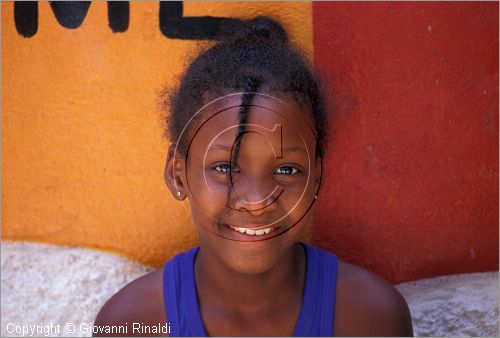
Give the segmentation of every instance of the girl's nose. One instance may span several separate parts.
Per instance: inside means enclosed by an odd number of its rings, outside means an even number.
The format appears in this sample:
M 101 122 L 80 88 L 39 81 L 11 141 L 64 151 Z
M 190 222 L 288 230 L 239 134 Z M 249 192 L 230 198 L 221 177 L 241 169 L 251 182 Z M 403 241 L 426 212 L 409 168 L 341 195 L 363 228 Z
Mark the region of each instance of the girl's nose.
M 234 206 L 233 204 L 234 209 L 241 211 L 245 211 L 255 216 L 258 216 L 277 209 L 278 199 L 284 189 L 278 185 L 273 186 L 258 184 L 255 182 L 249 182 L 243 185 L 238 183 L 234 188 Z

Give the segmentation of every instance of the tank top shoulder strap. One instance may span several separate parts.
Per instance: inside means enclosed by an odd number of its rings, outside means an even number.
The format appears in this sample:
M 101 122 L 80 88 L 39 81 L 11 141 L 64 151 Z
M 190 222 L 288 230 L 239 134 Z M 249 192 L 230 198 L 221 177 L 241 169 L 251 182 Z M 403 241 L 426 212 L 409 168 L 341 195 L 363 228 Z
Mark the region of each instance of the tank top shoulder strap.
M 334 330 L 334 322 L 336 298 L 336 290 L 338 267 L 338 258 L 333 254 L 328 252 L 303 243 L 306 255 L 306 277 L 302 305 L 294 332 L 294 336 L 333 336 Z
M 163 272 L 163 293 L 165 308 L 167 319 L 170 324 L 170 336 L 206 336 L 199 310 L 199 305 L 196 291 L 194 275 L 194 260 L 199 248 L 194 248 L 186 252 L 179 254 L 165 264 Z

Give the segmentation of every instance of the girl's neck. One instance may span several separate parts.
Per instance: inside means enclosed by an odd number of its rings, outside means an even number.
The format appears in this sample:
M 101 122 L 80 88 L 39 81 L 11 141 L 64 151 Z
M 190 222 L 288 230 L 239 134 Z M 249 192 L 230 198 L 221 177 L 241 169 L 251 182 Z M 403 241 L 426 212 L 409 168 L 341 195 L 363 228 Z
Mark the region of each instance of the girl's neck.
M 195 275 L 196 285 L 201 306 L 208 306 L 223 309 L 244 315 L 250 315 L 260 312 L 264 309 L 268 310 L 278 308 L 284 304 L 295 303 L 300 305 L 304 288 L 306 263 L 304 247 L 300 243 L 295 243 L 284 256 L 282 261 L 266 272 L 255 274 L 242 273 L 231 269 L 216 257 L 207 252 L 200 249 L 195 260 Z

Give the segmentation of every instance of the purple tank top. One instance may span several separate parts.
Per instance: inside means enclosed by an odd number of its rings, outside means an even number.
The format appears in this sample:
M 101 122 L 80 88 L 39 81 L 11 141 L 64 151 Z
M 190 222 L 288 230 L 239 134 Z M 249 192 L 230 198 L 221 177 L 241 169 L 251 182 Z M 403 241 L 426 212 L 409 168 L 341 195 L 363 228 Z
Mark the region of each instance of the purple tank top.
M 305 249 L 306 257 L 306 274 L 304 292 L 299 316 L 292 336 L 333 336 L 333 324 L 336 299 L 336 287 L 338 264 L 336 256 L 328 252 L 303 243 Z M 202 322 L 194 279 L 194 260 L 199 248 L 194 248 L 176 256 L 165 264 L 163 274 L 163 291 L 166 314 L 171 329 L 170 336 L 207 336 Z

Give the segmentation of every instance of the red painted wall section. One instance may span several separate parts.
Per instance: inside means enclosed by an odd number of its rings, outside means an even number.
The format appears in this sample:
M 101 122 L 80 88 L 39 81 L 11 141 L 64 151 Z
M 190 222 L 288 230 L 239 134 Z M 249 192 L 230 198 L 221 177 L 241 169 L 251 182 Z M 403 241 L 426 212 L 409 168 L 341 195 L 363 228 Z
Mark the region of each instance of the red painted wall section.
M 343 259 L 368 268 L 394 282 L 400 282 L 438 275 L 498 269 L 498 3 L 464 3 L 460 2 L 422 3 L 321 3 L 313 3 L 315 62 L 321 73 L 329 75 L 325 80 L 331 107 L 335 110 L 331 125 L 330 150 L 325 160 L 325 183 L 315 211 L 314 243 L 336 253 Z

